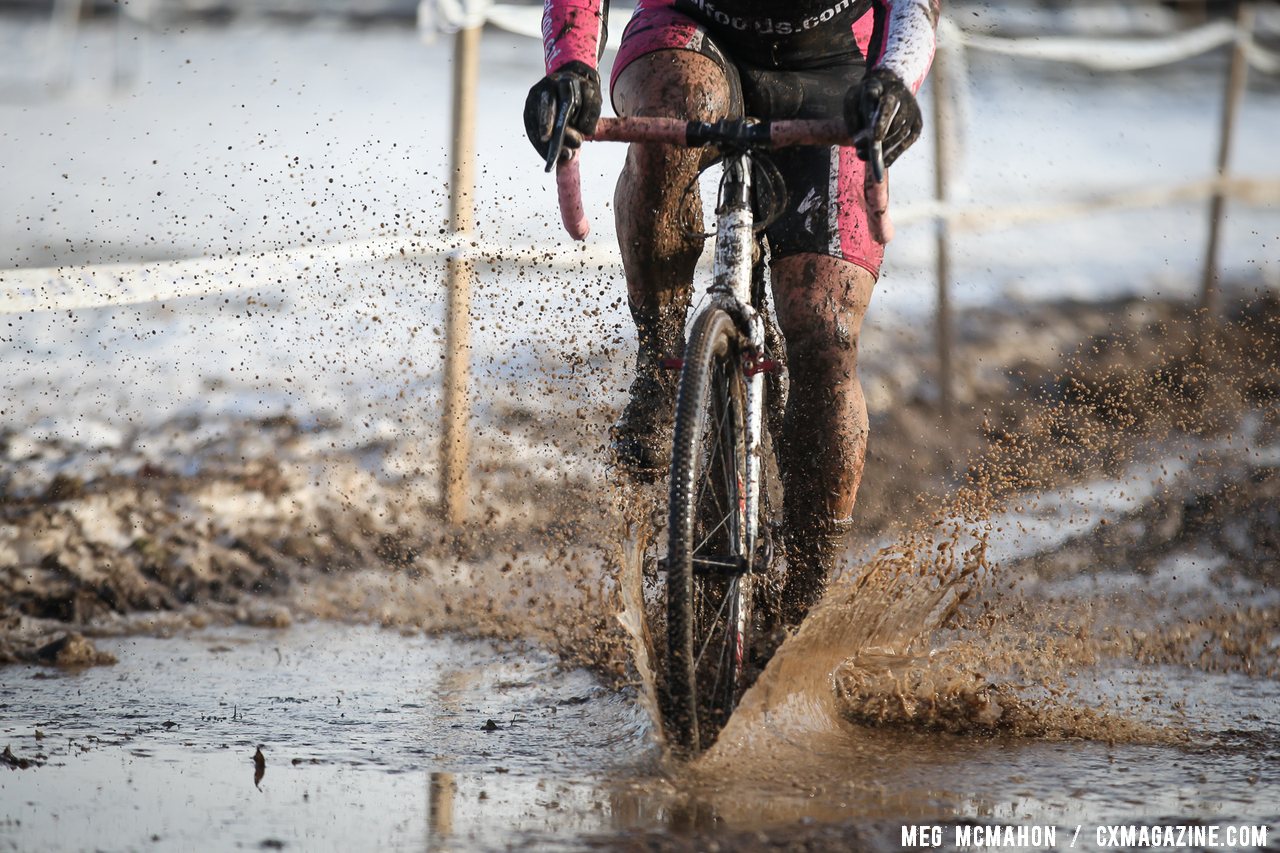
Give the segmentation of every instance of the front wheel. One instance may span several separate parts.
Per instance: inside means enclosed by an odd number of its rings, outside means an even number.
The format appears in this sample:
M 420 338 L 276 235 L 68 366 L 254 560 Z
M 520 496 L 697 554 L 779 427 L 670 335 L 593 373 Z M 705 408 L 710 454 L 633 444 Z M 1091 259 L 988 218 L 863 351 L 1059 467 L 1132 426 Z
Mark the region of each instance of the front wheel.
M 747 514 L 747 398 L 739 333 L 731 317 L 720 309 L 710 309 L 695 321 L 686 350 L 677 403 L 670 482 L 667 567 L 667 644 L 664 718 L 668 739 L 678 748 L 694 754 L 710 745 L 731 714 L 743 689 L 752 600 Z

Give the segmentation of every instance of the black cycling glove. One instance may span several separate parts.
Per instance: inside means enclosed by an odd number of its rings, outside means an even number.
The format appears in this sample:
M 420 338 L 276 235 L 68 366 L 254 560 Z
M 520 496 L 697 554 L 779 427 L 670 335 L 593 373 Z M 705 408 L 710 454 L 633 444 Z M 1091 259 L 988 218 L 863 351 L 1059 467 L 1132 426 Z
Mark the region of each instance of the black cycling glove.
M 877 68 L 867 72 L 860 85 L 850 89 L 845 100 L 845 119 L 853 136 L 868 130 L 872 131 L 856 144 L 858 156 L 865 161 L 871 160 L 871 143 L 881 141 L 884 166 L 889 166 L 920 137 L 923 125 L 920 107 L 914 95 L 897 74 L 886 68 Z
M 568 114 L 564 136 L 564 148 L 575 149 L 580 146 L 583 138 L 594 132 L 602 110 L 602 97 L 598 71 L 575 59 L 542 79 L 530 89 L 524 109 L 524 122 L 527 135 L 543 159 L 547 159 L 563 81 L 571 81 L 578 97 Z

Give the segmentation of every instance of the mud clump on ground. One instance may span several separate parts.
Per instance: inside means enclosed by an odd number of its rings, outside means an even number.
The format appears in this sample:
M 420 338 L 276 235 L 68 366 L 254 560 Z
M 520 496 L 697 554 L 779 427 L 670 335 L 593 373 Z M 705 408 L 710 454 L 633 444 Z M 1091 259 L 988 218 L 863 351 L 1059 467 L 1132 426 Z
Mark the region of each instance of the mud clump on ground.
M 580 509 L 589 479 L 576 469 L 556 473 L 551 483 L 518 464 L 492 467 L 486 479 L 496 488 L 475 510 L 481 521 L 469 530 L 451 530 L 440 522 L 433 483 L 413 448 L 377 445 L 335 450 L 335 430 L 323 424 L 304 427 L 289 419 L 207 423 L 185 420 L 138 432 L 110 452 L 73 447 L 27 435 L 3 435 L 0 495 L 0 661 L 71 665 L 111 662 L 88 651 L 87 635 L 133 631 L 169 631 L 216 621 L 284 628 L 298 615 L 382 621 L 391 626 L 433 630 L 460 628 L 480 635 L 516 634 L 510 615 L 540 593 L 523 559 L 532 551 L 552 563 L 578 537 L 592 541 L 583 524 L 569 536 L 563 520 L 590 517 Z M 576 569 L 568 566 L 559 573 L 571 588 Z M 387 477 L 387 468 L 409 471 Z M 582 630 L 600 630 L 595 621 Z
M 14 754 L 10 746 L 6 746 L 0 754 L 0 764 L 12 770 L 23 770 L 43 766 L 48 759 L 45 755 L 38 753 L 32 757 L 19 756 Z
M 68 632 L 63 636 L 44 645 L 35 650 L 34 657 L 36 661 L 68 669 L 80 668 L 90 666 L 112 664 L 116 662 L 116 658 L 111 654 L 99 651 L 91 642 L 78 633 Z
M 1006 494 L 1112 473 L 1125 464 L 1135 447 L 1187 434 L 1204 436 L 1231 432 L 1246 415 L 1261 417 L 1264 434 L 1274 438 L 1280 426 L 1280 299 L 1266 292 L 1239 297 L 1218 321 L 1211 321 L 1184 302 L 1133 298 L 1101 303 L 1058 303 L 966 312 L 957 321 L 960 355 L 949 422 L 939 413 L 932 362 L 916 357 L 868 364 L 863 371 L 872 417 L 867 466 L 854 517 L 860 532 L 875 535 L 902 517 L 903 497 L 921 493 L 942 494 L 976 474 Z

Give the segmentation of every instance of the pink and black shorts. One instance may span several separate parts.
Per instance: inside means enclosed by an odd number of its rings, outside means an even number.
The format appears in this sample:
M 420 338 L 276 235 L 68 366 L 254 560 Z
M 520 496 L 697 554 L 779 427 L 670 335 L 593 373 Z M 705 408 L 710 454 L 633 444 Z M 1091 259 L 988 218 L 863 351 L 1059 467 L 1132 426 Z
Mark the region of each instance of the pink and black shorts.
M 691 50 L 714 60 L 723 70 L 737 114 L 762 119 L 830 118 L 842 116 L 846 91 L 861 81 L 865 68 L 862 27 L 843 28 L 844 38 L 808 55 L 783 57 L 738 44 L 732 26 L 718 27 L 715 21 L 700 21 L 674 8 L 670 0 L 641 1 L 625 30 L 613 68 L 612 84 L 628 65 L 643 55 L 662 50 Z M 852 147 L 798 147 L 769 153 L 784 180 L 788 196 L 784 214 L 766 229 L 773 259 L 804 253 L 815 253 L 849 261 L 878 276 L 884 249 L 870 234 L 863 195 L 863 164 Z M 747 61 L 731 52 L 737 46 L 743 54 L 770 57 L 767 66 Z

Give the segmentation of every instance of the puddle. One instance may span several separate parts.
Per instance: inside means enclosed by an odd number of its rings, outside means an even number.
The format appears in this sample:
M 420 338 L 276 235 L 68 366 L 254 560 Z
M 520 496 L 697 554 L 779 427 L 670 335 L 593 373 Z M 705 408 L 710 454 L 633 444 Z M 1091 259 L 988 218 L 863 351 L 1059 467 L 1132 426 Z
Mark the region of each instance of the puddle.
M 967 736 L 862 727 L 845 722 L 810 729 L 763 720 L 753 748 L 724 761 L 680 768 L 662 764 L 647 717 L 633 696 L 604 689 L 584 670 L 565 671 L 552 657 L 525 645 L 404 634 L 370 627 L 308 622 L 283 631 L 224 628 L 168 638 L 128 638 L 101 641 L 120 663 L 73 673 L 10 666 L 0 687 L 1 735 L 19 757 L 46 757 L 44 767 L 0 772 L 0 849 L 450 849 L 541 849 L 701 847 L 704 832 L 747 849 L 802 842 L 819 847 L 895 849 L 902 822 L 963 820 L 1063 826 L 1177 819 L 1243 820 L 1280 827 L 1280 727 L 1269 710 L 1280 705 L 1280 683 L 1237 674 L 1207 675 L 1182 668 L 1103 666 L 1084 671 L 1073 684 L 1080 707 L 1124 705 L 1133 717 L 1182 726 L 1191 737 L 1173 746 Z M 254 754 L 260 744 L 266 765 L 256 784 Z
M 284 844 L 291 848 L 420 849 L 437 843 L 482 849 L 522 838 L 541 844 L 616 827 L 605 780 L 633 776 L 656 756 L 647 718 L 626 696 L 604 690 L 585 671 L 563 671 L 553 658 L 528 647 L 394 633 L 367 627 L 312 622 L 284 631 L 220 629 L 171 638 L 132 638 L 101 641 L 120 663 L 68 675 L 37 668 L 7 667 L 0 690 L 0 733 L 18 756 L 47 755 L 45 767 L 0 775 L 0 849 L 202 849 Z M 260 744 L 266 761 L 263 779 L 255 786 L 253 755 Z

